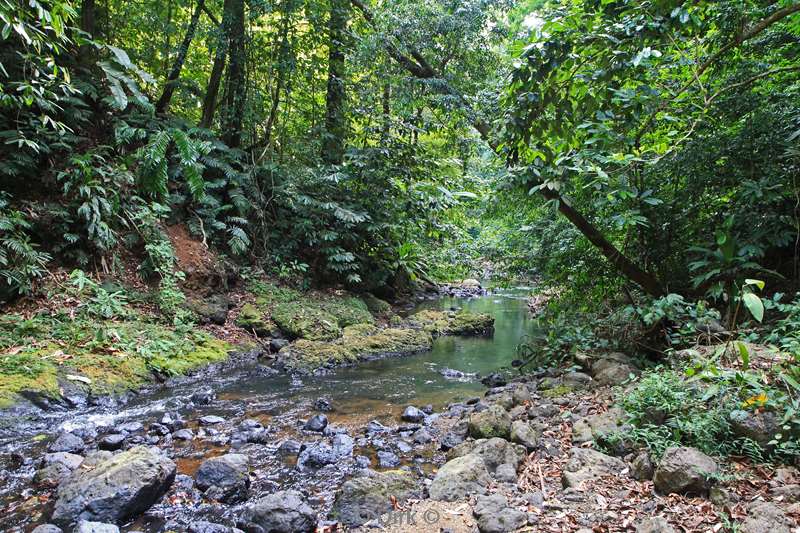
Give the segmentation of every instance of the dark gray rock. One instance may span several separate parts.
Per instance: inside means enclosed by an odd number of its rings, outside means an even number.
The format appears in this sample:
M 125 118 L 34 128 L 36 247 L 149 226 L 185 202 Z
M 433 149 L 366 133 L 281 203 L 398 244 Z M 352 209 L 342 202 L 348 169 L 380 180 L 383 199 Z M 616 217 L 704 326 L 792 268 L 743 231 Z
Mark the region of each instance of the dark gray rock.
M 287 439 L 282 442 L 278 448 L 278 452 L 282 455 L 297 455 L 300 453 L 301 445 L 298 441 L 291 439 Z
M 520 420 L 512 421 L 510 436 L 512 442 L 522 445 L 529 451 L 533 451 L 538 445 L 538 441 L 539 435 L 537 431 L 533 429 L 529 423 Z
M 289 340 L 282 338 L 272 338 L 269 343 L 270 351 L 273 353 L 278 353 L 282 349 L 289 345 Z
M 208 426 L 220 424 L 225 422 L 225 419 L 219 416 L 213 415 L 207 415 L 199 418 L 199 423 L 204 426 Z
M 378 451 L 377 455 L 379 466 L 383 468 L 392 468 L 396 467 L 400 465 L 400 459 L 395 453 L 388 451 Z
M 353 438 L 346 434 L 342 433 L 337 433 L 332 439 L 332 450 L 337 459 L 342 459 L 351 457 L 353 455 L 354 445 L 355 444 Z
M 35 484 L 46 487 L 56 487 L 65 479 L 70 476 L 73 470 L 61 463 L 57 462 L 53 462 L 44 466 L 35 472 L 33 480 Z
M 619 475 L 626 467 L 624 462 L 617 458 L 606 455 L 594 450 L 582 448 L 571 448 L 570 457 L 562 471 L 562 487 L 567 488 L 579 489 L 584 482 L 610 476 Z
M 215 394 L 213 390 L 209 388 L 194 392 L 190 397 L 192 402 L 198 405 L 207 405 L 211 403 L 215 398 Z
M 144 427 L 142 423 L 134 421 L 135 422 L 130 422 L 119 425 L 115 428 L 117 432 L 125 434 L 131 434 L 140 433 L 144 431 Z
M 497 373 L 493 373 L 481 379 L 481 383 L 490 388 L 502 386 L 506 385 L 507 381 L 502 375 Z
M 303 429 L 308 431 L 321 432 L 327 427 L 328 423 L 327 417 L 323 414 L 319 414 L 310 418 L 304 425 Z
M 757 443 L 766 450 L 770 450 L 774 447 L 768 443 L 773 440 L 776 434 L 781 432 L 780 420 L 774 412 L 765 411 L 759 412 L 736 410 L 731 412 L 729 417 L 731 429 L 736 436 L 751 439 Z
M 416 444 L 426 444 L 431 442 L 433 438 L 429 431 L 423 428 L 416 431 L 412 436 L 413 440 Z
M 382 424 L 376 420 L 371 420 L 368 424 L 366 428 L 366 434 L 386 433 L 390 431 L 390 428 Z
M 169 413 L 165 413 L 162 417 L 160 423 L 168 427 L 173 432 L 180 429 L 186 427 L 186 422 L 180 414 L 176 412 L 171 412 Z
M 478 517 L 478 528 L 483 533 L 505 533 L 515 531 L 527 523 L 527 515 L 519 510 L 509 507 L 506 497 L 500 494 L 495 494 L 488 496 L 478 496 L 474 510 L 474 514 Z
M 175 440 L 190 441 L 194 439 L 195 437 L 194 433 L 189 429 L 181 429 L 172 434 Z
M 82 438 L 68 432 L 61 432 L 54 442 L 49 445 L 48 450 L 50 452 L 65 452 L 79 454 L 85 450 L 85 444 Z
M 640 481 L 643 481 L 652 479 L 655 470 L 648 452 L 644 451 L 638 453 L 631 462 L 631 466 L 630 471 L 633 478 Z
M 192 298 L 187 300 L 186 304 L 187 308 L 197 314 L 201 323 L 210 323 L 220 325 L 224 325 L 227 320 L 230 303 L 229 299 L 223 294 L 216 294 L 201 300 Z
M 314 409 L 323 412 L 333 412 L 334 408 L 332 403 L 329 399 L 325 398 L 318 398 L 314 403 Z
M 244 501 L 247 497 L 248 489 L 250 484 L 248 460 L 247 456 L 239 454 L 228 454 L 208 459 L 203 462 L 197 472 L 195 478 L 196 485 L 208 498 L 228 503 L 233 503 Z
M 317 520 L 316 514 L 298 491 L 288 490 L 272 494 L 247 505 L 241 515 L 239 524 L 246 533 L 301 533 L 314 531 Z
M 493 476 L 497 481 L 509 483 L 517 483 L 517 476 L 516 469 L 510 464 L 500 464 L 496 469 Z
M 176 465 L 158 450 L 144 447 L 136 447 L 106 459 L 100 459 L 92 470 L 77 470 L 66 480 L 59 487 L 52 517 L 53 522 L 60 525 L 68 525 L 79 520 L 117 522 L 135 516 L 149 508 L 171 485 L 176 473 Z
M 121 449 L 123 445 L 127 435 L 121 434 L 111 434 L 103 437 L 98 443 L 98 448 L 102 450 L 115 451 Z
M 318 469 L 331 464 L 335 464 L 339 458 L 331 446 L 323 442 L 316 442 L 302 447 L 297 460 L 297 468 L 303 470 Z
M 702 495 L 707 494 L 710 486 L 709 477 L 718 472 L 718 466 L 713 459 L 696 449 L 688 447 L 674 447 L 666 450 L 655 471 L 653 479 L 656 490 L 662 494 L 676 493 L 681 494 L 697 494 Z

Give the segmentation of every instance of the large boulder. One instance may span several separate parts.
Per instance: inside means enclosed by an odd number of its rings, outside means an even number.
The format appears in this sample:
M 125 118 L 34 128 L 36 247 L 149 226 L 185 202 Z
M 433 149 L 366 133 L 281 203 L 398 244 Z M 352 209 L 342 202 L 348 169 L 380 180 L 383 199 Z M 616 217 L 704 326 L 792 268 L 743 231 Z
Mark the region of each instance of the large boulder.
M 472 437 L 477 439 L 486 438 L 498 437 L 506 439 L 510 438 L 511 424 L 511 419 L 509 413 L 502 407 L 498 405 L 491 405 L 486 409 L 472 414 L 469 419 L 469 432 Z
M 495 473 L 498 468 L 502 465 L 510 465 L 515 472 L 526 456 L 526 452 L 525 448 L 519 445 L 513 444 L 503 439 L 497 437 L 489 439 L 480 439 L 476 441 L 467 441 L 453 449 L 448 454 L 448 458 L 462 457 L 469 454 L 476 456 L 482 459 L 487 469 L 491 473 Z
M 766 411 L 764 412 L 758 412 L 739 410 L 735 410 L 730 413 L 729 418 L 731 429 L 736 436 L 748 438 L 756 442 L 764 449 L 770 449 L 773 447 L 768 443 L 773 440 L 776 434 L 781 432 L 780 418 L 774 413 Z
M 569 459 L 562 472 L 562 484 L 564 488 L 579 488 L 585 482 L 619 474 L 626 469 L 625 463 L 620 459 L 606 455 L 592 449 L 580 448 L 571 448 Z
M 420 495 L 417 482 L 410 473 L 402 471 L 392 471 L 383 473 L 367 470 L 365 475 L 348 480 L 342 487 L 334 502 L 332 513 L 334 517 L 348 527 L 354 527 L 359 526 L 388 512 L 393 509 L 393 498 L 398 502 L 402 502 L 410 498 L 418 498 Z
M 238 526 L 248 533 L 301 533 L 314 531 L 317 521 L 315 513 L 298 491 L 288 490 L 272 494 L 247 505 L 241 515 Z
M 246 500 L 250 482 L 248 460 L 247 456 L 240 454 L 227 454 L 205 460 L 198 469 L 195 480 L 198 489 L 205 492 L 206 497 L 214 500 L 232 503 Z
M 685 447 L 674 447 L 666 450 L 656 469 L 653 480 L 656 490 L 663 494 L 677 493 L 682 494 L 707 494 L 710 485 L 709 477 L 718 472 L 718 465 L 713 459 L 695 448 Z
M 90 470 L 78 469 L 59 486 L 52 517 L 53 522 L 59 525 L 67 526 L 80 520 L 107 522 L 118 522 L 137 515 L 145 511 L 168 489 L 175 477 L 176 465 L 156 448 L 137 447 L 100 461 Z
M 573 426 L 572 433 L 572 440 L 574 444 L 579 444 L 596 440 L 601 441 L 609 435 L 625 431 L 630 427 L 625 424 L 626 415 L 620 408 L 612 408 L 605 412 L 587 416 L 576 421 Z
M 747 513 L 748 516 L 738 530 L 742 533 L 791 533 L 792 527 L 796 525 L 782 510 L 773 503 L 757 501 L 748 506 Z
M 430 497 L 435 500 L 446 501 L 455 501 L 476 494 L 486 494 L 487 488 L 492 481 L 483 459 L 476 455 L 468 454 L 445 463 L 439 470 L 429 488 Z
M 62 452 L 79 454 L 85 450 L 85 444 L 82 438 L 68 432 L 61 432 L 54 442 L 49 445 L 48 450 L 50 452 Z
M 515 531 L 527 523 L 527 518 L 526 514 L 508 505 L 507 498 L 501 494 L 493 494 L 491 495 L 478 497 L 474 509 L 474 513 L 478 518 L 478 528 L 481 533 L 505 533 Z
M 592 364 L 591 369 L 592 375 L 595 381 L 602 386 L 606 386 L 617 385 L 629 379 L 631 374 L 636 374 L 637 370 L 631 359 L 626 355 L 619 353 L 609 353 L 603 355 Z

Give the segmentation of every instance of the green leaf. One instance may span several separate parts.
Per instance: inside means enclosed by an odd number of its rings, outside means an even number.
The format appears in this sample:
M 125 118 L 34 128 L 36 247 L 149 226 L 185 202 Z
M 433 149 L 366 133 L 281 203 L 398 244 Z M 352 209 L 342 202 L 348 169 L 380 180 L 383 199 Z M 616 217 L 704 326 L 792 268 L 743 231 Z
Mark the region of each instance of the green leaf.
M 759 322 L 763 321 L 764 309 L 763 303 L 758 296 L 752 293 L 745 293 L 743 296 L 743 300 L 745 305 L 753 317 Z
M 748 349 L 746 345 L 742 342 L 738 342 L 737 344 L 741 360 L 742 360 L 742 368 L 745 370 L 749 369 L 750 357 Z
M 746 279 L 745 281 L 745 285 L 753 285 L 757 286 L 760 290 L 763 290 L 765 286 L 765 282 L 761 280 L 753 279 Z

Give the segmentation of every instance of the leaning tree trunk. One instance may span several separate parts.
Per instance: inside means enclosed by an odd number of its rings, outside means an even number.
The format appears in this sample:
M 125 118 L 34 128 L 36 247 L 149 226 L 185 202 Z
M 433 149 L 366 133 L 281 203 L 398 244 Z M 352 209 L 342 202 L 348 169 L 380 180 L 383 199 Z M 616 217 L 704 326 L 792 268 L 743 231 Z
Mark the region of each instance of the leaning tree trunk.
M 664 288 L 653 274 L 642 269 L 627 257 L 606 238 L 599 229 L 568 203 L 556 190 L 542 188 L 538 191 L 547 199 L 557 202 L 559 211 L 601 252 L 620 274 L 638 285 L 647 293 L 653 296 L 660 296 L 664 294 Z M 408 54 L 403 52 L 389 40 L 385 40 L 383 44 L 387 54 L 412 75 L 420 79 L 437 79 L 440 91 L 454 97 L 462 110 L 482 139 L 497 153 L 501 155 L 498 143 L 491 138 L 489 124 L 482 120 L 463 96 L 436 71 L 417 50 L 410 48 Z M 374 26 L 374 17 L 362 0 L 351 0 L 352 4 L 361 12 L 368 23 Z
M 343 160 L 346 132 L 346 123 L 344 113 L 345 89 L 344 81 L 345 77 L 345 54 L 347 23 L 349 16 L 349 0 L 330 0 L 330 14 L 328 27 L 329 39 L 329 53 L 325 124 L 321 153 L 322 160 L 328 164 L 341 164 Z
M 197 5 L 193 13 L 183 41 L 179 49 L 177 57 L 169 74 L 162 94 L 156 105 L 156 113 L 163 113 L 169 104 L 176 87 L 181 71 L 186 59 L 190 45 L 194 37 L 196 29 L 204 4 L 204 0 L 199 0 Z
M 230 146 L 235 148 L 241 145 L 242 126 L 245 100 L 245 64 L 246 60 L 245 53 L 245 11 L 244 0 L 232 0 L 230 8 L 230 31 L 228 32 L 229 58 L 225 91 L 224 114 L 222 124 L 222 138 Z
M 199 126 L 206 128 L 210 128 L 212 124 L 217 105 L 217 100 L 225 68 L 226 60 L 228 52 L 228 36 L 230 24 L 230 20 L 231 6 L 234 0 L 224 0 L 222 21 L 218 29 L 219 33 L 217 43 L 214 60 L 203 103 L 202 112 L 202 116 Z

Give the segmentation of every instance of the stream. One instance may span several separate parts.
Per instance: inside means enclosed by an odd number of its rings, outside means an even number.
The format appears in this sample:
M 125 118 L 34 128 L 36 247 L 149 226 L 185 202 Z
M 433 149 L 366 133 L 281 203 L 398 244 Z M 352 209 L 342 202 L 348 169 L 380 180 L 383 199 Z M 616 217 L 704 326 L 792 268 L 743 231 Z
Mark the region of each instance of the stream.
M 400 415 L 409 404 L 424 408 L 428 412 L 439 413 L 456 403 L 482 395 L 486 388 L 479 379 L 512 362 L 519 339 L 535 327 L 527 307 L 528 286 L 495 290 L 489 295 L 468 299 L 446 297 L 421 303 L 416 307 L 441 309 L 462 308 L 496 317 L 494 337 L 437 337 L 431 351 L 406 357 L 380 359 L 314 376 L 268 375 L 250 365 L 211 376 L 194 379 L 134 396 L 126 404 L 69 411 L 37 413 L 32 420 L 15 423 L 5 420 L 0 428 L 0 531 L 29 531 L 34 525 L 47 522 L 56 495 L 31 483 L 51 438 L 63 430 L 103 437 L 121 424 L 139 421 L 145 428 L 157 427 L 166 415 L 185 420 L 185 427 L 197 435 L 192 441 L 173 440 L 169 434 L 154 438 L 146 434 L 137 438 L 166 449 L 177 465 L 179 475 L 174 485 L 188 482 L 204 459 L 229 452 L 236 429 L 247 418 L 263 425 L 270 437 L 267 443 L 245 445 L 239 453 L 247 453 L 252 471 L 249 499 L 281 489 L 298 488 L 314 495 L 321 517 L 329 509 L 337 487 L 352 471 L 353 465 L 330 465 L 318 471 L 303 471 L 295 467 L 296 458 L 280 453 L 279 445 L 290 438 L 305 443 L 311 438 L 302 428 L 303 421 L 320 410 L 318 399 L 328 400 L 334 410 L 326 413 L 331 427 L 354 435 L 356 459 L 361 455 L 373 468 L 380 469 L 375 450 L 386 448 L 396 452 L 403 465 L 425 474 L 435 462 L 436 451 L 413 450 L 394 442 L 395 438 L 359 437 L 357 432 L 375 420 L 390 427 L 401 424 Z M 238 507 L 205 502 L 192 496 L 188 485 L 183 493 L 174 487 L 162 501 L 121 529 L 125 531 L 158 531 L 179 528 L 197 519 L 234 521 Z M 210 387 L 217 398 L 207 405 L 194 405 L 191 394 Z M 214 414 L 225 420 L 222 424 L 208 427 L 198 424 L 198 418 Z M 467 374 L 459 379 L 442 376 L 442 369 L 452 369 Z

